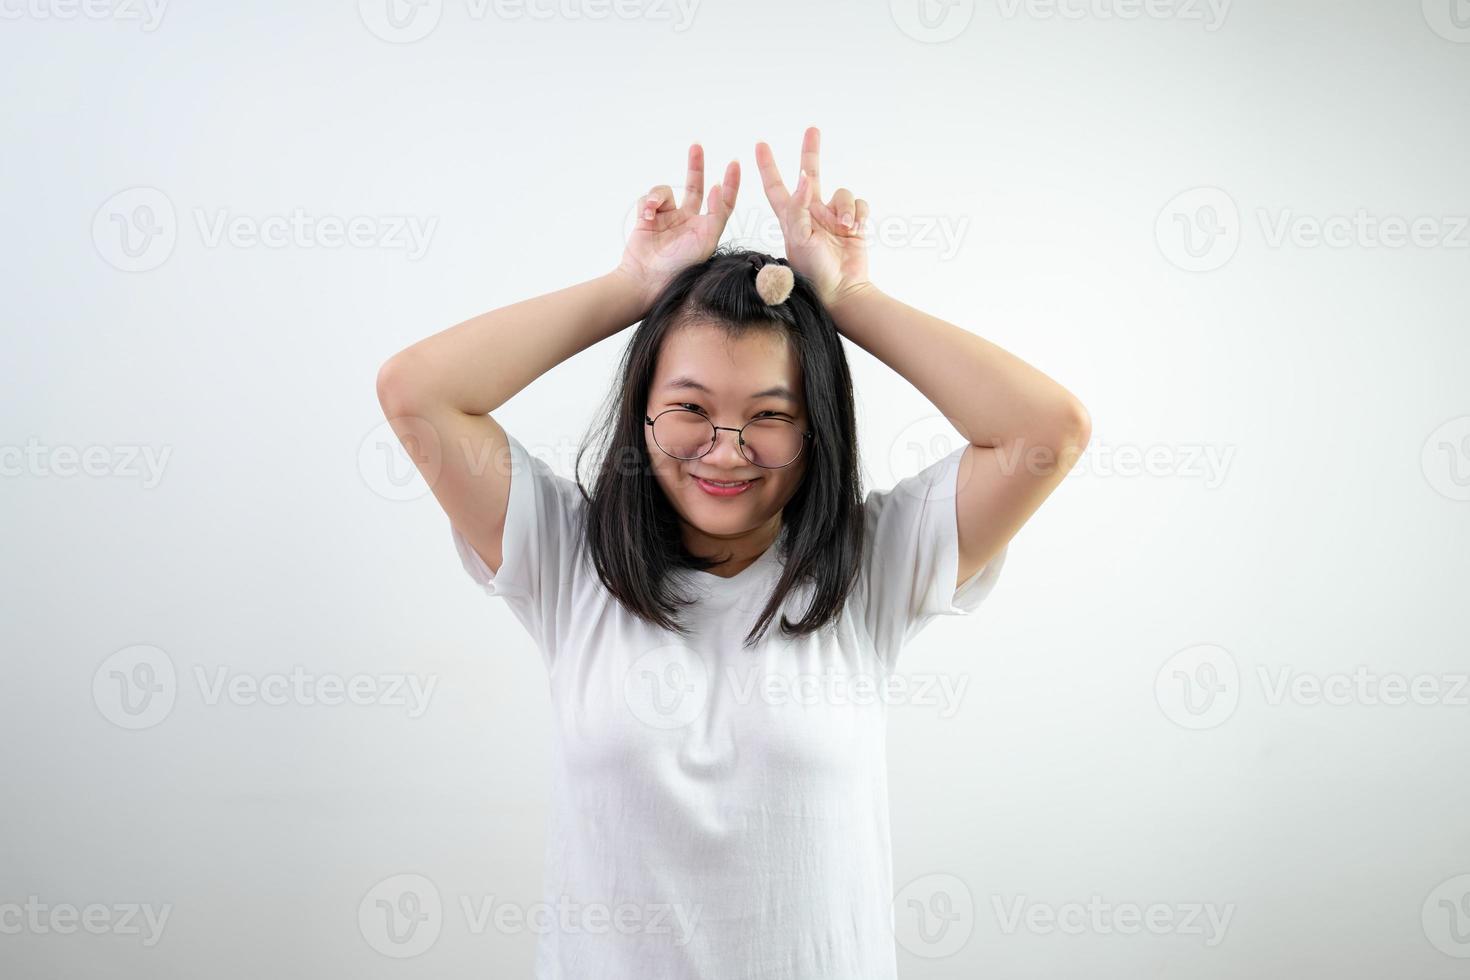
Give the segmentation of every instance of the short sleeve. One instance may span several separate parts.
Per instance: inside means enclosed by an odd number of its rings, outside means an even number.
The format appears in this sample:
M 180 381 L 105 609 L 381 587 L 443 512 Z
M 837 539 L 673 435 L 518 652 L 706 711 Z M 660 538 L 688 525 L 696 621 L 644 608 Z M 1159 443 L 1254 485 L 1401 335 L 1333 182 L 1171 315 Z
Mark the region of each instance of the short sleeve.
M 556 474 L 545 461 L 531 456 L 515 437 L 507 433 L 511 470 L 510 487 L 502 539 L 502 560 L 498 571 L 492 571 L 461 532 L 450 523 L 451 536 L 465 572 L 490 595 L 506 597 L 513 610 L 538 642 L 544 640 L 559 597 L 567 592 L 578 549 L 581 520 L 581 493 L 574 481 Z
M 956 589 L 959 553 L 955 500 L 960 463 L 966 447 L 962 447 L 885 491 L 870 491 L 865 500 L 865 545 L 860 582 L 865 623 L 879 654 L 891 664 L 899 650 L 937 616 L 964 615 L 976 609 L 995 586 L 1008 552 L 1009 544 Z

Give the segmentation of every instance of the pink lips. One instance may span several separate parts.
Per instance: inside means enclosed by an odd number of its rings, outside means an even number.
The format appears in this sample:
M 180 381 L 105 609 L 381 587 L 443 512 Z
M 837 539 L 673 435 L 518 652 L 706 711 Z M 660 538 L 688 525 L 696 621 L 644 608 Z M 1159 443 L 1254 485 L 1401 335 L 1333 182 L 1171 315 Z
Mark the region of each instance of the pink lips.
M 713 496 L 722 497 L 730 497 L 739 495 L 749 489 L 755 481 L 751 480 L 737 486 L 725 487 L 714 484 L 695 476 L 695 481 L 701 490 Z

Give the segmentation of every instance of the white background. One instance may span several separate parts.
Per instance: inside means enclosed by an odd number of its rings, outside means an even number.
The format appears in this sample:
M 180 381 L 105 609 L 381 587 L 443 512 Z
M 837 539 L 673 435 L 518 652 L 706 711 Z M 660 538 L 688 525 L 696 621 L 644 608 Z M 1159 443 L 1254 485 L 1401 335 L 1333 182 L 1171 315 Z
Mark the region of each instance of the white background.
M 904 654 L 907 669 L 967 685 L 955 712 L 895 705 L 889 752 L 903 978 L 1463 977 L 1470 951 L 1465 593 L 1470 574 L 1470 338 L 1467 327 L 1470 11 L 1462 0 L 1185 2 L 864 2 L 488 6 L 432 0 L 390 21 L 383 1 L 71 7 L 56 0 L 2 0 L 0 25 L 4 344 L 0 376 L 3 681 L 0 685 L 0 973 L 20 977 L 526 977 L 535 932 L 478 925 L 463 907 L 539 900 L 550 716 L 542 665 L 519 623 L 464 576 L 442 514 L 382 426 L 373 377 L 389 354 L 470 315 L 602 274 L 616 263 L 633 200 L 655 183 L 681 184 L 687 144 L 704 142 L 712 180 L 737 156 L 745 177 L 730 235 L 779 254 L 752 149 L 767 139 L 792 185 L 803 128 L 822 127 L 825 192 L 847 185 L 874 208 L 873 277 L 883 289 L 1016 352 L 1079 395 L 1095 422 L 1087 457 L 1012 544 L 1003 581 L 978 613 L 936 622 Z M 852 345 L 866 476 L 882 488 L 957 445 L 915 388 Z M 558 366 L 496 413 L 509 430 L 563 474 L 608 384 L 624 333 Z M 373 684 L 371 704 L 325 704 L 289 690 L 279 705 L 214 685 L 263 683 L 299 668 L 314 681 Z M 411 894 L 441 902 L 412 949 L 374 930 L 376 899 Z M 305 234 L 272 246 L 248 234 L 299 212 Z M 388 685 L 405 674 L 429 685 L 427 705 L 392 704 Z M 331 223 L 364 218 L 364 241 L 331 246 Z M 1169 923 L 1152 932 L 1114 917 L 1128 903 Z M 99 935 L 51 915 L 95 904 Z M 159 936 L 128 905 L 169 915 Z M 418 248 L 393 230 L 400 221 L 425 231 Z

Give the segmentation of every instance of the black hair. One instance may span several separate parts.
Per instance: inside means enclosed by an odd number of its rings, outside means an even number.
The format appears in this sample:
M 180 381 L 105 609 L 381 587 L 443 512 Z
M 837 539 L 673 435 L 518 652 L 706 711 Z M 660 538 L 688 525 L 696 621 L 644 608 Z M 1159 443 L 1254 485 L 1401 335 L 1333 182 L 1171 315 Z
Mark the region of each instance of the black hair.
M 588 433 L 605 441 L 592 491 L 581 490 L 586 503 L 585 545 L 603 586 L 634 616 L 684 636 L 689 631 L 676 617 L 678 609 L 697 600 L 678 594 L 668 573 L 679 568 L 706 570 L 722 560 L 691 555 L 684 546 L 678 516 L 655 477 L 645 439 L 645 412 L 659 353 L 669 333 L 689 323 L 715 324 L 733 339 L 757 330 L 772 330 L 784 336 L 798 361 L 809 425 L 815 436 L 802 451 L 807 458 L 801 483 L 782 511 L 783 530 L 778 540 L 784 570 L 745 643 L 758 641 L 790 593 L 806 582 L 812 586 L 811 604 L 796 623 L 782 614 L 780 628 L 790 638 L 813 633 L 837 619 L 857 577 L 864 530 L 852 381 L 837 329 L 809 280 L 793 270 L 794 286 L 785 302 L 769 306 L 755 289 L 755 272 L 765 264 L 787 260 L 735 246 L 720 246 L 708 259 L 681 270 L 656 298 L 626 346 L 602 419 Z M 586 440 L 576 459 L 579 472 Z

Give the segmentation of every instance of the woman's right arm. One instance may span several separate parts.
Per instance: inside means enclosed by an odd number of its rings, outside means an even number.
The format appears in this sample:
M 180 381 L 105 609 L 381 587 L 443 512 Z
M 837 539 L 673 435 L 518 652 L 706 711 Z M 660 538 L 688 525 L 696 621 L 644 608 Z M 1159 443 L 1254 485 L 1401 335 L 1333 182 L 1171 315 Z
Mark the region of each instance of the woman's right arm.
M 605 275 L 476 316 L 411 345 L 384 362 L 377 375 L 377 395 L 390 424 L 452 523 L 465 537 L 493 572 L 501 565 L 501 535 L 509 494 L 511 473 L 507 435 L 490 414 L 541 375 L 573 355 L 637 322 L 646 310 L 645 288 L 621 267 Z

